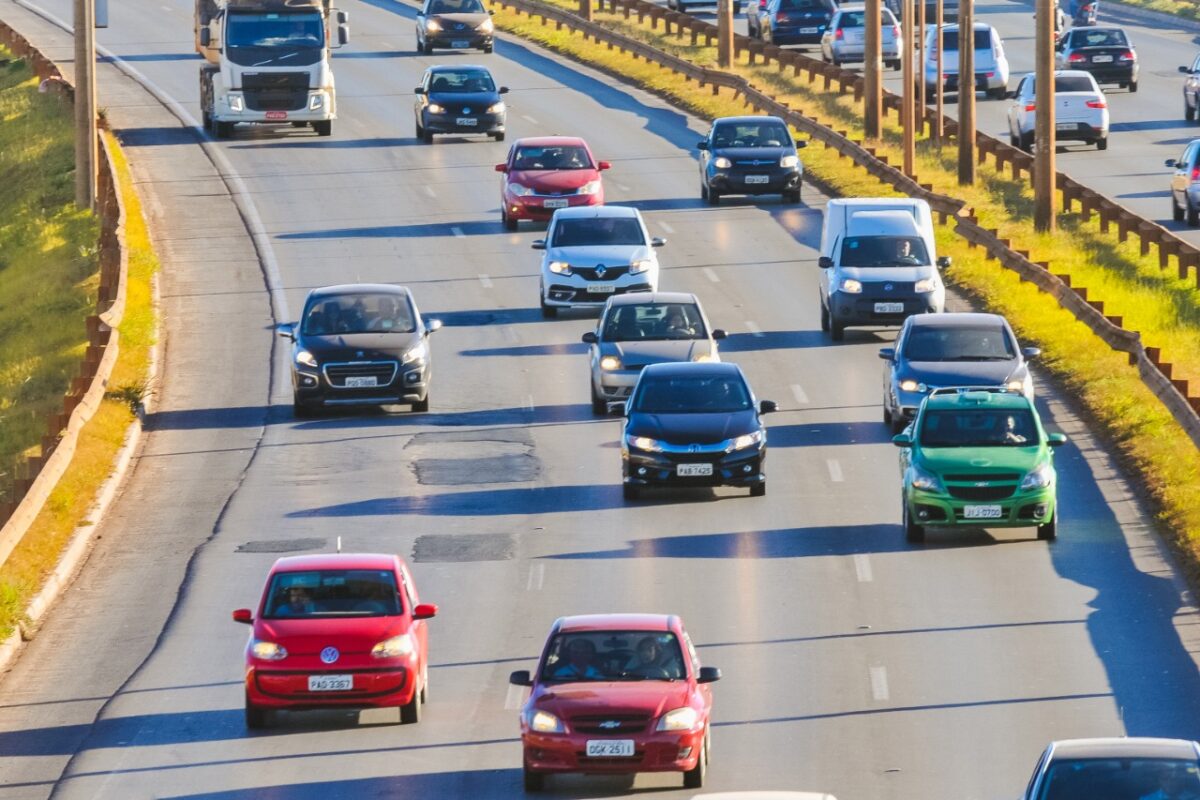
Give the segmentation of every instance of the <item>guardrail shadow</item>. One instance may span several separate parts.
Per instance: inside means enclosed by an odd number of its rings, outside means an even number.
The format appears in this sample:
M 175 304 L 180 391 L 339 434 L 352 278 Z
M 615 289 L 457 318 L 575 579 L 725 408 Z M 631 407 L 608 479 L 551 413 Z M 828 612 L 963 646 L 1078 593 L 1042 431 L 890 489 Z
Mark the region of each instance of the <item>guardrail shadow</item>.
M 315 781 L 190 794 L 160 795 L 173 800 L 305 800 L 326 800 L 330 798 L 373 797 L 436 798 L 518 796 L 522 794 L 522 772 L 519 767 L 489 770 L 470 770 L 326 781 Z
M 170 430 L 231 429 L 284 424 L 293 424 L 303 429 L 357 428 L 378 426 L 451 427 L 560 424 L 593 420 L 590 404 L 551 404 L 531 407 L 519 406 L 463 411 L 437 411 L 414 413 L 406 410 L 395 412 L 379 407 L 342 407 L 324 410 L 319 416 L 302 420 L 295 417 L 290 404 L 157 411 L 147 416 L 144 428 L 155 431 Z
M 770 447 L 825 447 L 854 445 L 891 444 L 892 435 L 888 427 L 881 422 L 855 421 L 857 422 L 823 422 L 770 426 L 768 430 L 768 442 Z

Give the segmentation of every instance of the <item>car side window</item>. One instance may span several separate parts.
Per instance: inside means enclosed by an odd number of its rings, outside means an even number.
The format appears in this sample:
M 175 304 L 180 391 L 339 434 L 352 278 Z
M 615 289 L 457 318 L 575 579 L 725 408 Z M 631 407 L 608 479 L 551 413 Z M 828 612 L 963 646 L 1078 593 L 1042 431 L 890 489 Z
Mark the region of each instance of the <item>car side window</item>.
M 700 667 L 700 662 L 696 650 L 688 633 L 684 631 L 683 638 L 692 666 L 692 670 L 694 674 L 698 674 Z
M 1032 800 L 1036 782 L 1046 760 L 1046 756 L 1049 751 L 1048 749 L 1043 752 L 1034 769 L 1024 795 L 1025 800 Z
M 1191 68 L 1193 73 L 1200 71 L 1200 55 L 1194 61 Z
M 1185 169 L 1189 168 L 1197 148 L 1194 144 L 1189 144 L 1185 149 L 1182 155 L 1177 163 L 1181 169 Z
M 410 582 L 410 577 L 405 570 L 401 569 L 400 575 L 405 599 L 407 606 L 410 610 L 415 608 L 417 604 Z

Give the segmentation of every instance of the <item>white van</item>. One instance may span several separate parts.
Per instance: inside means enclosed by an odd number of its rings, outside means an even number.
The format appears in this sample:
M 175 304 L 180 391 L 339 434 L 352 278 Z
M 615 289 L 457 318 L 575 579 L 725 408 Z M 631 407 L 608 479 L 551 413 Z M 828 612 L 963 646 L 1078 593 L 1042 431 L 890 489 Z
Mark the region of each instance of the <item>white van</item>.
M 835 238 L 843 234 L 851 217 L 860 212 L 885 211 L 904 211 L 910 214 L 932 247 L 934 240 L 934 226 L 931 208 L 925 200 L 905 197 L 867 198 L 836 198 L 828 201 L 824 217 L 820 249 L 820 255 L 831 256 L 831 249 Z
M 974 52 L 975 91 L 986 93 L 988 98 L 1004 100 L 1006 96 L 1010 70 L 1001 37 L 995 28 L 985 23 L 975 23 L 973 36 Z M 942 57 L 943 89 L 944 93 L 957 93 L 960 81 L 959 70 L 959 25 L 944 25 L 942 38 L 945 49 Z M 926 101 L 932 102 L 936 94 L 937 72 L 937 32 L 935 27 L 927 32 L 924 69 L 926 82 Z
M 842 341 L 845 327 L 898 326 L 909 316 L 921 313 L 942 313 L 945 307 L 945 289 L 938 269 L 950 266 L 949 258 L 937 258 L 931 220 L 928 227 L 918 222 L 911 209 L 861 209 L 848 214 L 842 228 L 826 225 L 818 264 L 823 273 L 819 286 L 821 327 L 836 341 Z

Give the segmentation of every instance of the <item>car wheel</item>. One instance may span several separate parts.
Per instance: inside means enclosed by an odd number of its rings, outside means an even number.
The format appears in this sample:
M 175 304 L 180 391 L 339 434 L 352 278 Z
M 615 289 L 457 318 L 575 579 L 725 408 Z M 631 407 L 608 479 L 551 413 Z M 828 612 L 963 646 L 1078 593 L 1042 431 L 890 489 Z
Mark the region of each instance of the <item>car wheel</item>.
M 593 389 L 591 390 L 591 403 L 593 415 L 600 416 L 607 416 L 607 402 L 603 397 L 598 397 Z
M 761 497 L 766 495 L 767 486 L 765 481 L 752 485 L 750 489 L 750 497 Z
M 219 139 L 230 138 L 233 136 L 235 122 L 214 121 L 213 126 L 213 131 L 215 138 Z
M 689 770 L 684 773 L 683 782 L 684 787 L 690 789 L 695 789 L 702 788 L 706 775 L 708 755 L 707 740 L 707 734 L 701 748 L 696 765 L 693 769 Z
M 432 44 L 426 42 L 421 45 L 421 52 L 426 55 L 432 54 L 433 50 Z
M 415 724 L 420 722 L 421 714 L 420 691 L 414 690 L 412 698 L 408 703 L 400 706 L 400 720 L 401 724 Z
M 788 203 L 801 203 L 801 190 L 799 187 L 792 191 L 787 191 L 783 193 L 782 198 L 783 202 Z
M 1134 80 L 1128 84 L 1128 88 L 1131 93 L 1136 93 L 1138 90 L 1138 81 Z
M 1195 120 L 1196 116 L 1196 109 L 1188 103 L 1185 96 L 1184 105 L 1184 117 L 1185 121 L 1191 122 Z
M 640 487 L 636 485 L 624 482 L 622 490 L 624 500 L 629 501 L 634 501 L 640 499 Z
M 549 306 L 543 300 L 541 303 L 541 311 L 543 319 L 551 319 L 557 317 L 558 309 L 557 307 Z
M 1004 100 L 1007 93 L 1006 87 L 1000 87 L 988 91 L 987 96 L 992 99 L 997 100 Z
M 907 500 L 902 495 L 902 522 L 905 532 L 906 541 L 913 543 L 919 543 L 924 541 L 925 537 L 925 531 L 923 526 L 914 523 L 911 519 L 909 513 Z
M 523 776 L 524 790 L 527 792 L 539 792 L 543 790 L 545 783 L 545 775 L 541 773 L 533 772 L 526 765 L 523 769 Z
M 498 132 L 489 134 L 495 141 L 500 142 L 505 141 L 505 132 Z
M 1026 133 L 1021 135 L 1019 147 L 1026 152 L 1032 152 L 1033 148 L 1034 137 L 1032 133 Z
M 420 132 L 420 140 L 426 144 L 432 144 L 434 140 L 434 134 L 426 128 L 422 128 Z
M 413 402 L 411 404 L 411 410 L 414 412 L 428 412 L 430 407 L 430 401 L 429 392 L 427 391 L 425 396 L 422 400 Z
M 312 404 L 304 402 L 294 397 L 293 406 L 293 414 L 296 419 L 308 419 L 317 415 L 317 407 Z
M 1101 151 L 1107 150 L 1108 144 L 1107 137 L 1099 139 L 1096 143 L 1097 149 Z
M 887 68 L 894 70 L 901 70 L 901 60 L 893 60 L 886 63 Z
M 253 704 L 247 696 L 245 703 L 245 724 L 247 729 L 254 730 L 262 729 L 268 727 L 270 720 L 270 710 Z
M 518 230 L 519 223 L 517 219 L 509 216 L 502 208 L 501 217 L 502 223 L 506 231 L 514 232 Z
M 820 322 L 821 330 L 825 332 L 830 331 L 831 325 L 831 320 L 829 312 L 824 304 L 825 303 L 820 303 Z
M 484 53 L 487 54 L 493 53 L 494 49 L 494 45 L 488 45 L 481 48 Z
M 1192 208 L 1189 204 L 1186 208 L 1186 222 L 1188 226 L 1195 227 L 1200 226 L 1200 210 Z
M 712 188 L 708 188 L 706 194 L 705 199 L 710 206 L 715 206 L 719 204 L 720 200 L 720 193 Z
M 1177 222 L 1183 221 L 1184 217 L 1184 211 L 1182 207 L 1177 204 L 1172 194 L 1171 200 L 1172 214 L 1173 220 Z
M 830 62 L 833 66 L 840 67 L 842 63 L 840 59 L 835 55 L 831 55 Z
M 831 321 L 829 331 L 831 335 L 831 339 L 834 341 L 843 341 L 845 328 L 841 325 L 840 325 Z
M 331 136 L 332 130 L 332 120 L 322 120 L 320 121 L 313 121 L 312 126 L 314 130 L 319 136 L 326 137 Z
M 211 131 L 213 126 L 213 122 L 211 114 L 207 111 L 202 111 L 202 125 L 205 131 Z M 1192 116 L 1188 114 L 1187 119 L 1191 121 Z
M 1037 526 L 1037 539 L 1045 541 L 1052 541 L 1056 539 L 1057 533 L 1057 507 L 1050 520 L 1043 524 Z
M 420 701 L 422 705 L 427 704 L 429 695 L 428 688 L 428 666 L 427 664 L 422 667 L 422 673 L 420 695 Z

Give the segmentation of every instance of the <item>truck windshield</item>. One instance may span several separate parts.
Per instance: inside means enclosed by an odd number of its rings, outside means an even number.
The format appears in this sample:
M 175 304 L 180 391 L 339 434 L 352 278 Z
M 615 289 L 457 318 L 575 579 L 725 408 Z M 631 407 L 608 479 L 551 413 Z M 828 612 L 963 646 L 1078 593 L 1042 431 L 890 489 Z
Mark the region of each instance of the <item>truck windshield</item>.
M 240 14 L 232 14 L 227 22 L 226 43 L 230 48 L 246 47 L 296 50 L 323 47 L 325 42 L 322 18 L 317 13 L 305 14 Z

